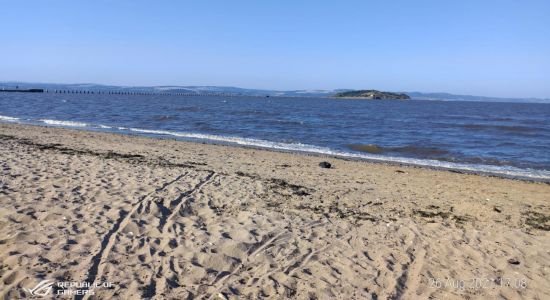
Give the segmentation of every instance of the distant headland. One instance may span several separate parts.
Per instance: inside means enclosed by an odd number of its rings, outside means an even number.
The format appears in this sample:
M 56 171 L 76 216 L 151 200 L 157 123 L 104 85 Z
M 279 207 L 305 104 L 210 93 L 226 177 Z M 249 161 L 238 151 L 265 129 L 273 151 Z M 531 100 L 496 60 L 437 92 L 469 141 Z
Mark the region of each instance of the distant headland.
M 222 96 L 281 97 L 305 97 L 340 98 L 361 99 L 360 97 L 354 96 L 335 96 L 348 92 L 356 93 L 365 92 L 361 90 L 342 89 L 275 90 L 242 88 L 227 86 L 182 86 L 176 85 L 172 86 L 128 86 L 106 85 L 89 83 L 73 84 L 37 83 L 13 81 L 0 82 L 0 94 L 2 89 L 7 90 L 18 90 L 43 89 L 44 93 L 96 94 L 135 95 L 159 95 Z M 432 93 L 409 91 L 401 91 L 397 93 L 388 93 L 398 95 L 404 93 L 413 100 L 458 101 L 501 102 L 532 103 L 550 103 L 550 98 L 531 98 L 527 97 L 519 98 L 509 98 L 467 95 L 460 95 L 440 92 Z M 395 99 L 395 96 L 384 98 L 381 95 L 381 99 Z M 385 92 L 374 91 L 374 92 L 387 93 Z
M 28 89 L 19 89 L 18 87 L 14 89 L 8 89 L 2 88 L 1 87 L 0 92 L 16 92 L 33 93 L 43 93 L 44 91 L 44 89 L 38 89 L 34 88 Z
M 333 96 L 336 98 L 355 98 L 359 99 L 388 100 L 407 100 L 411 99 L 409 96 L 403 93 L 398 93 L 386 92 L 375 90 L 356 90 L 354 91 L 347 91 L 338 93 Z

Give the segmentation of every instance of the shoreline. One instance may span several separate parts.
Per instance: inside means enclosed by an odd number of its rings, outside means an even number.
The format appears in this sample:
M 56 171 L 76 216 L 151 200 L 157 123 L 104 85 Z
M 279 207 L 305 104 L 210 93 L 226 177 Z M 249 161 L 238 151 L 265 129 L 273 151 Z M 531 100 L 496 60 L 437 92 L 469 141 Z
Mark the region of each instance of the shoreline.
M 307 298 L 378 299 L 395 298 L 516 298 L 527 299 L 550 297 L 546 279 L 550 260 L 550 184 L 410 167 L 239 147 L 41 126 L 0 124 L 0 262 L 0 298 L 24 298 L 25 290 L 45 279 L 110 287 L 93 290 L 99 298 Z M 488 283 L 487 288 L 471 286 L 461 289 L 439 283 L 449 281 L 469 283 L 470 278 Z M 318 166 L 321 161 L 329 161 L 333 167 L 327 170 Z
M 535 169 L 523 169 L 511 166 L 512 170 L 481 170 L 484 168 L 501 168 L 501 166 L 469 164 L 428 159 L 419 159 L 403 157 L 384 156 L 376 157 L 368 157 L 369 154 L 359 154 L 343 152 L 342 154 L 338 154 L 336 150 L 330 150 L 337 153 L 327 153 L 317 152 L 313 150 L 288 149 L 266 146 L 247 144 L 240 144 L 236 142 L 197 137 L 177 136 L 178 132 L 173 132 L 161 130 L 153 130 L 130 128 L 125 128 L 126 131 L 115 132 L 114 127 L 102 125 L 96 125 L 81 123 L 67 122 L 73 124 L 64 126 L 61 121 L 48 125 L 19 123 L 19 117 L 12 120 L 7 119 L 3 122 L 0 122 L 0 126 L 3 124 L 12 125 L 31 126 L 93 132 L 151 138 L 153 139 L 172 140 L 181 142 L 205 144 L 250 149 L 261 150 L 300 155 L 321 157 L 378 164 L 384 164 L 396 166 L 403 166 L 458 173 L 526 181 L 531 182 L 540 182 L 550 184 L 550 177 L 540 177 L 541 175 L 516 174 L 519 172 L 538 171 L 546 171 Z M 219 138 L 234 139 L 238 138 L 219 136 Z M 438 164 L 451 164 L 451 166 L 437 165 Z M 201 134 L 190 134 L 193 135 L 203 135 Z

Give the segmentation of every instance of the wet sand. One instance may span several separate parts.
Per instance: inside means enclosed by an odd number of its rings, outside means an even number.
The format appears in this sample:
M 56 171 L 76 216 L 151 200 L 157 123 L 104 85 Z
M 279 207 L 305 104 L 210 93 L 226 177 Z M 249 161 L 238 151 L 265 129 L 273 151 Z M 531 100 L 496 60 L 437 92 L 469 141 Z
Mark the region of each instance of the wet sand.
M 110 284 L 93 289 L 93 299 L 256 299 L 260 298 L 333 299 L 415 299 L 419 298 L 450 299 L 550 299 L 550 185 L 546 184 L 420 168 L 198 143 L 14 124 L 0 124 L 0 297 L 7 299 L 28 298 L 27 290 L 43 280 L 58 282 L 81 281 Z M 318 167 L 323 160 L 332 163 L 331 169 Z

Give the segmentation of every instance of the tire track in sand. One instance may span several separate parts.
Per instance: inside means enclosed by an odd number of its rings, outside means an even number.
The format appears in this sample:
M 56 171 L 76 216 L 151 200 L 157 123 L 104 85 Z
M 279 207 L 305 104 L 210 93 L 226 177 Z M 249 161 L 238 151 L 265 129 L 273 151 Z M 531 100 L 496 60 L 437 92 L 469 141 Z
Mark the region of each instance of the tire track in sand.
M 160 217 L 159 230 L 162 233 L 166 225 L 170 226 L 173 222 L 173 218 L 178 214 L 183 204 L 187 202 L 192 196 L 200 191 L 205 185 L 214 180 L 216 173 L 211 171 L 209 174 L 191 189 L 180 194 L 171 204 L 169 210 L 170 210 L 169 214 L 164 214 Z M 158 287 L 155 278 L 162 274 L 167 260 L 169 261 L 171 257 L 169 252 L 166 252 L 167 249 L 163 249 L 164 254 L 162 255 L 160 263 L 154 268 L 152 277 L 142 296 L 144 298 L 152 298 L 157 295 Z M 160 239 L 165 239 L 165 237 L 160 237 Z M 161 284 L 161 288 L 165 288 Z
M 101 247 L 97 254 L 92 259 L 92 264 L 88 271 L 88 276 L 85 281 L 92 285 L 103 271 L 102 263 L 105 262 L 114 244 L 117 235 L 129 222 L 133 213 L 136 211 L 140 204 L 154 194 L 163 191 L 169 186 L 180 180 L 188 174 L 187 172 L 180 175 L 173 180 L 166 182 L 160 187 L 148 193 L 140 198 L 134 203 L 132 204 L 132 208 L 129 212 L 124 210 L 119 211 L 119 217 L 107 234 L 104 237 L 101 243 Z M 75 295 L 74 300 L 81 300 L 87 298 L 87 294 L 83 293 L 83 295 Z M 85 289 L 86 292 L 89 289 Z

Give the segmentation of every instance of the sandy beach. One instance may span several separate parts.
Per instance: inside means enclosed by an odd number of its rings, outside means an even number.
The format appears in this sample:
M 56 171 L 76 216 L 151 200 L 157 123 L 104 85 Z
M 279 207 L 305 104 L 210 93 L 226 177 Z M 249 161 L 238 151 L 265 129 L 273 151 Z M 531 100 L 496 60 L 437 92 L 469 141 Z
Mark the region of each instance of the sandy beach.
M 13 124 L 0 124 L 0 299 L 29 298 L 28 291 L 43 280 L 56 281 L 50 297 L 59 291 L 56 282 L 86 282 L 100 284 L 95 288 L 79 288 L 89 295 L 63 295 L 59 297 L 81 299 L 262 299 L 550 299 L 550 184 L 457 173 L 414 167 L 344 160 L 335 158 L 132 136 Z M 320 168 L 321 161 L 331 162 L 332 168 Z

